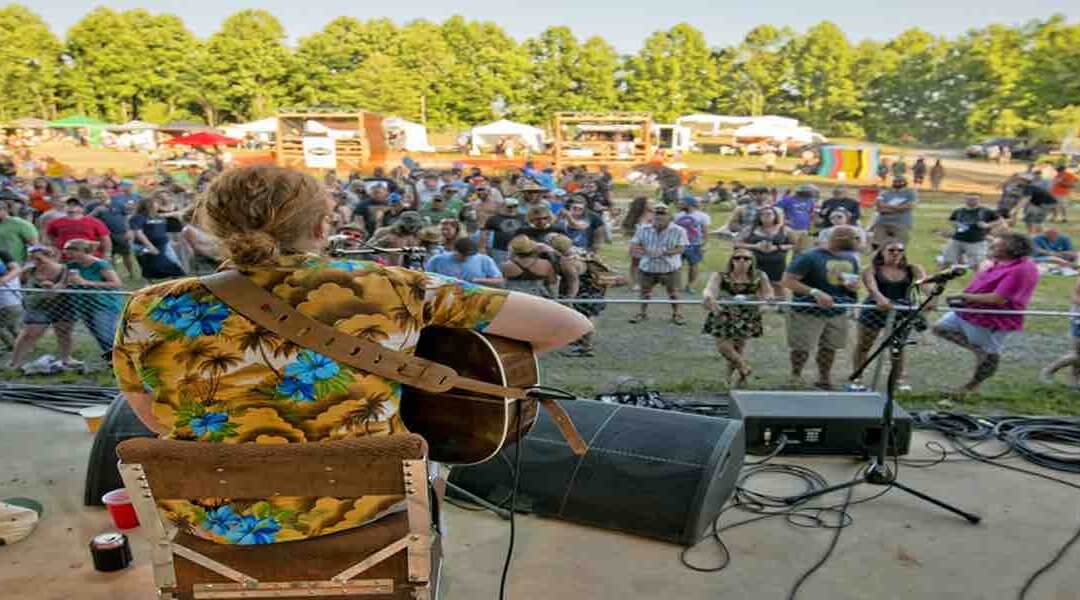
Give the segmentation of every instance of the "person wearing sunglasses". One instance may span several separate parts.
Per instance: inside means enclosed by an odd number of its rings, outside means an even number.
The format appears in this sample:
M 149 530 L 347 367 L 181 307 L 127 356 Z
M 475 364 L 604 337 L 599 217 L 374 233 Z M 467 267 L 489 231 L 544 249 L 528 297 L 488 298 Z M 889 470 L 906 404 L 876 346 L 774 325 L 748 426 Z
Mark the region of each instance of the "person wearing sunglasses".
M 922 267 L 908 262 L 904 244 L 894 240 L 887 244 L 874 254 L 870 266 L 861 273 L 861 281 L 869 292 L 863 304 L 873 304 L 873 308 L 862 308 L 858 319 L 856 348 L 853 357 L 853 367 L 857 368 L 862 365 L 882 330 L 888 322 L 889 314 L 897 306 L 912 306 L 911 297 L 916 281 L 924 278 L 926 274 Z M 893 367 L 898 369 L 898 377 L 903 377 L 903 354 Z M 925 330 L 927 326 L 925 320 L 921 318 L 916 324 L 916 329 Z M 895 314 L 894 319 L 904 318 L 906 313 Z M 922 291 L 928 292 L 932 285 L 925 284 Z M 906 388 L 901 379 L 900 389 Z
M 708 311 L 703 332 L 715 336 L 718 351 L 727 361 L 727 381 L 730 387 L 742 386 L 753 372 L 746 359 L 747 344 L 750 338 L 760 338 L 763 334 L 762 314 L 759 305 L 739 304 L 744 300 L 772 300 L 772 289 L 767 274 L 757 269 L 757 260 L 749 249 L 737 248 L 728 262 L 726 271 L 711 273 L 703 294 L 704 304 Z M 727 301 L 721 305 L 719 300 Z M 732 376 L 736 377 L 733 384 Z

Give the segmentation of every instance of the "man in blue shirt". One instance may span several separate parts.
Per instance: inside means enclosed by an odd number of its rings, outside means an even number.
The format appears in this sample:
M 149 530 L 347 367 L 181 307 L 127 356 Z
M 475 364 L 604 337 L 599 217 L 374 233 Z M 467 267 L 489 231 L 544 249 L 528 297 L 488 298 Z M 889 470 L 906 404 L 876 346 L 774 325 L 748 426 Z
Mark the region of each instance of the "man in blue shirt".
M 784 213 L 784 224 L 792 231 L 794 242 L 794 250 L 796 255 L 801 254 L 810 244 L 809 230 L 812 223 L 818 193 L 818 189 L 814 185 L 805 184 L 797 187 L 793 195 L 786 195 L 777 205 Z
M 447 252 L 431 257 L 425 265 L 426 271 L 463 280 L 470 283 L 489 286 L 501 286 L 504 282 L 501 271 L 492 259 L 487 255 L 479 254 L 477 243 L 468 238 L 460 238 L 453 243 L 453 252 Z
M 1048 262 L 1070 267 L 1076 263 L 1078 255 L 1069 236 L 1061 234 L 1055 229 L 1048 229 L 1032 238 L 1035 252 L 1035 260 L 1039 262 Z

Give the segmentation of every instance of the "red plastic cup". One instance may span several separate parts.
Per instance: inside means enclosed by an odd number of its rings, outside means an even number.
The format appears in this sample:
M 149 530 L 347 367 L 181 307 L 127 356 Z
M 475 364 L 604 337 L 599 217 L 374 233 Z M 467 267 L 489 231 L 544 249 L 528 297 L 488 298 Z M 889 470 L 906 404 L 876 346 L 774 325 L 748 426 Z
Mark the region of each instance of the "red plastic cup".
M 139 526 L 139 522 L 134 508 L 127 491 L 123 488 L 111 491 L 102 496 L 102 501 L 106 506 L 113 521 L 117 528 L 122 529 L 129 529 Z

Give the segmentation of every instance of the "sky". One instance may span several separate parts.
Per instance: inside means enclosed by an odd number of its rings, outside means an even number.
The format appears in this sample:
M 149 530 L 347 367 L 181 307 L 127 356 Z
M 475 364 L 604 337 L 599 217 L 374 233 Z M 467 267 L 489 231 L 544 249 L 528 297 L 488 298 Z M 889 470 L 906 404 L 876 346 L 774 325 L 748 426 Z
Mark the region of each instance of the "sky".
M 25 3 L 48 22 L 56 34 L 61 35 L 94 6 L 104 5 L 117 10 L 141 8 L 154 12 L 168 12 L 182 16 L 190 29 L 202 38 L 212 34 L 227 15 L 246 8 L 260 8 L 270 11 L 282 21 L 292 41 L 318 30 L 335 17 L 351 16 L 363 19 L 386 17 L 400 23 L 422 18 L 438 22 L 457 13 L 471 20 L 493 20 L 520 41 L 556 24 L 570 26 L 579 37 L 601 35 L 623 53 L 634 53 L 649 34 L 684 21 L 702 30 L 711 46 L 736 44 L 748 30 L 759 24 L 786 25 L 801 31 L 824 19 L 838 24 L 853 41 L 889 38 L 915 25 L 936 34 L 951 36 L 993 23 L 1018 24 L 1060 13 L 1073 22 L 1080 20 L 1080 0 L 912 0 L 884 2 L 880 0 L 663 0 L 546 0 L 521 4 L 510 0 L 412 0 L 403 4 L 312 0 L 123 0 L 91 3 L 77 0 L 35 0 Z

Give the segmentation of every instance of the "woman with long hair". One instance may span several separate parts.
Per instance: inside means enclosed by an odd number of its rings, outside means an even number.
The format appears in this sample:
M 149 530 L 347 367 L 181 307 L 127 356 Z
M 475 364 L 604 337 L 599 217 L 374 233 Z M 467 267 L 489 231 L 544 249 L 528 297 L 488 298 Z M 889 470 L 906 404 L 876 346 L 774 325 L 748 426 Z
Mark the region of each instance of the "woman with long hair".
M 869 267 L 865 269 L 861 275 L 862 282 L 869 293 L 863 304 L 873 304 L 874 308 L 863 308 L 859 315 L 857 329 L 857 340 L 853 357 L 853 363 L 856 369 L 863 364 L 879 334 L 888 321 L 889 312 L 895 308 L 911 306 L 911 296 L 916 281 L 925 277 L 925 270 L 920 266 L 908 262 L 903 242 L 896 240 L 886 244 L 874 254 Z M 898 369 L 898 376 L 902 377 L 903 363 L 902 353 L 899 362 L 893 366 Z M 904 314 L 895 314 L 895 319 L 904 318 Z
M 653 214 L 650 201 L 647 197 L 639 196 L 632 200 L 621 226 L 621 230 L 627 239 L 633 238 L 637 231 L 638 227 L 651 223 Z M 631 246 L 630 253 L 631 266 L 629 272 L 629 279 L 634 291 L 639 289 L 637 277 L 641 257 Z
M 743 385 L 753 371 L 746 360 L 746 350 L 749 339 L 763 336 L 763 328 L 761 312 L 758 305 L 719 303 L 718 299 L 737 302 L 747 300 L 773 300 L 772 289 L 768 276 L 758 268 L 755 255 L 747 248 L 736 248 L 728 261 L 726 271 L 712 273 L 704 290 L 704 304 L 709 312 L 704 327 L 704 332 L 715 337 L 718 352 L 727 360 L 727 379 L 730 385 L 732 375 L 738 374 L 733 385 Z
M 794 248 L 794 240 L 790 230 L 783 224 L 780 210 L 770 206 L 760 208 L 756 213 L 753 225 L 740 232 L 734 242 L 734 248 L 750 250 L 755 256 L 757 268 L 768 276 L 775 297 L 784 297 L 784 290 L 780 284 L 786 265 L 788 253 Z
M 93 255 L 99 242 L 80 239 L 73 239 L 65 243 L 63 250 L 68 259 L 67 265 L 69 270 L 66 280 L 66 287 L 81 292 L 72 294 L 68 300 L 73 311 L 91 333 L 102 352 L 106 354 L 111 352 L 116 331 L 116 323 L 123 305 L 123 297 L 116 293 L 123 285 L 111 262 Z
M 53 291 L 64 288 L 68 272 L 66 266 L 59 259 L 58 252 L 51 248 L 35 245 L 28 249 L 29 262 L 22 270 L 23 304 L 22 328 L 16 338 L 9 365 L 10 369 L 21 369 L 38 341 L 51 325 L 57 339 L 59 368 L 81 368 L 83 363 L 72 358 L 73 342 L 73 332 L 75 317 L 68 301 L 69 295 Z
M 184 276 L 184 271 L 178 262 L 171 257 L 175 255 L 170 249 L 169 223 L 162 213 L 160 204 L 164 199 L 164 195 L 159 192 L 139 200 L 135 212 L 129 219 L 129 227 L 135 243 L 136 256 L 143 278 L 150 280 L 166 279 Z

